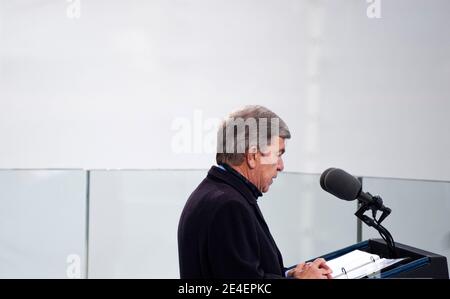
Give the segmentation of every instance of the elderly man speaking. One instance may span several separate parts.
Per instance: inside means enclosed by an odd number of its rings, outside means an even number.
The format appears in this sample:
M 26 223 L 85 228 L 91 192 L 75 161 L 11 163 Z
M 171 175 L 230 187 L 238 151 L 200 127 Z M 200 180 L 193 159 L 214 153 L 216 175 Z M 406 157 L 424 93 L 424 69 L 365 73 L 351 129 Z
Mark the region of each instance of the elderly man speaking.
M 302 263 L 289 270 L 284 268 L 281 254 L 271 234 L 258 205 L 258 198 L 268 191 L 278 173 L 284 169 L 282 156 L 285 151 L 285 139 L 292 137 L 286 123 L 276 114 L 263 106 L 247 106 L 227 116 L 219 128 L 216 161 L 219 166 L 212 166 L 205 178 L 189 197 L 182 213 L 178 230 L 178 239 L 180 271 L 181 278 L 226 278 L 230 279 L 243 278 L 329 278 L 331 271 L 323 259 L 318 259 L 311 263 Z

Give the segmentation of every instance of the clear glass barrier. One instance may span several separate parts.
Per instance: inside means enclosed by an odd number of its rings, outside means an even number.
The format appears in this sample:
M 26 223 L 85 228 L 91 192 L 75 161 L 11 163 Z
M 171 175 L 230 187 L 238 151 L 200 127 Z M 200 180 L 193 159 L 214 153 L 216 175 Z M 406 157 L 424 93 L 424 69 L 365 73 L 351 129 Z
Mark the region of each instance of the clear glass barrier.
M 206 175 L 206 170 L 0 170 L 0 278 L 178 278 L 177 226 L 181 212 L 188 197 Z M 274 237 L 283 254 L 285 265 L 289 266 L 341 248 L 357 242 L 356 202 L 342 201 L 323 191 L 319 184 L 319 175 L 294 173 L 281 173 L 272 185 L 270 191 L 259 199 L 259 204 Z M 384 203 L 394 210 L 384 223 L 398 242 L 445 255 L 450 257 L 450 182 L 445 182 L 373 178 L 363 178 L 364 191 L 382 195 Z M 363 226 L 363 240 L 379 236 L 375 230 Z
M 188 197 L 206 175 L 206 170 L 170 170 L 138 171 L 91 171 L 90 213 L 90 277 L 98 278 L 111 277 L 127 277 L 174 278 L 179 277 L 177 243 L 177 227 L 181 212 Z M 277 178 L 270 191 L 259 200 L 261 208 L 284 257 L 286 265 L 294 264 L 338 248 L 355 243 L 356 239 L 356 219 L 352 216 L 357 204 L 342 202 L 321 191 L 318 176 L 284 173 Z
M 86 241 L 87 189 L 87 178 L 86 171 L 78 170 L 0 170 L 0 278 L 86 278 L 86 253 L 87 245 Z
M 408 245 L 443 255 L 447 256 L 447 263 L 450 259 L 450 182 L 374 178 L 363 178 L 363 189 L 373 194 L 379 194 L 383 199 L 385 205 L 392 209 L 391 215 L 382 223 L 391 233 L 395 241 Z M 372 228 L 363 225 L 363 239 L 379 237 L 378 232 Z

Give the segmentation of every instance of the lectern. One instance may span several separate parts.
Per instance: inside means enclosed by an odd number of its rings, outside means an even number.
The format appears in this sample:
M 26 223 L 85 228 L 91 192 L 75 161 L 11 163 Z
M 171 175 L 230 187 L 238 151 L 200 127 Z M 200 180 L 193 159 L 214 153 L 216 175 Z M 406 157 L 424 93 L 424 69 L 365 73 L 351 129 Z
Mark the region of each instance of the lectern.
M 396 242 L 396 248 L 397 258 L 405 258 L 404 260 L 389 267 L 382 270 L 376 277 L 379 278 L 415 278 L 438 279 L 448 279 L 449 277 L 447 261 L 446 257 L 438 254 L 433 253 L 409 246 Z M 331 260 L 339 257 L 356 249 L 378 255 L 382 258 L 389 258 L 389 250 L 383 239 L 370 239 L 365 241 L 349 246 L 322 256 L 320 256 L 326 260 Z

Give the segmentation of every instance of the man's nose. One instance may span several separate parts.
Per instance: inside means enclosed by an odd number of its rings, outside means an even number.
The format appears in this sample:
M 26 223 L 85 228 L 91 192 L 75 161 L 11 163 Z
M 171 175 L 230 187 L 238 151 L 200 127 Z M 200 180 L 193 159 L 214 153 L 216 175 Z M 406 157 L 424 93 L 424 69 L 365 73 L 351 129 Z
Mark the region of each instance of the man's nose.
M 280 157 L 277 164 L 277 171 L 281 171 L 279 172 L 283 171 L 284 167 L 284 164 L 282 159 Z

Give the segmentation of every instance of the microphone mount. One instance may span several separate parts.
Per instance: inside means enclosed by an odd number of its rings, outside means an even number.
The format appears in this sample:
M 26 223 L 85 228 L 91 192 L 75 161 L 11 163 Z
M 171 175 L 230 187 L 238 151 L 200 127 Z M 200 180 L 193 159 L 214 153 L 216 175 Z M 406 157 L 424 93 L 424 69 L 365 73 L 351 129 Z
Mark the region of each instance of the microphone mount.
M 391 209 L 383 205 L 383 199 L 379 196 L 373 196 L 369 193 L 365 193 L 372 199 L 370 200 L 365 200 L 357 199 L 361 205 L 355 214 L 360 220 L 370 227 L 375 228 L 386 243 L 388 248 L 389 254 L 392 258 L 396 258 L 396 252 L 395 243 L 393 238 L 389 231 L 381 225 L 381 222 L 391 213 Z M 372 211 L 372 218 L 364 214 L 370 210 Z M 376 216 L 378 211 L 383 213 L 377 221 Z

